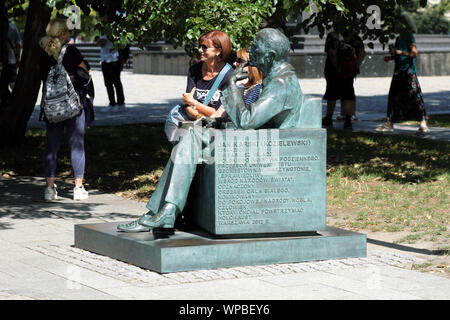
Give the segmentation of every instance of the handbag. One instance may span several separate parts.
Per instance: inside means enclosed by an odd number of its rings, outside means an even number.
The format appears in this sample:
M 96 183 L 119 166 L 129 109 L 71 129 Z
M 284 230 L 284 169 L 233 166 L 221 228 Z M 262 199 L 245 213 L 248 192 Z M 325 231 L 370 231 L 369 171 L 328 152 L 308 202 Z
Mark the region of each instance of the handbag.
M 87 89 L 91 82 L 92 82 L 92 78 L 89 72 L 88 72 L 83 68 L 78 66 L 76 69 L 75 73 L 73 74 L 73 78 L 71 75 L 70 77 L 75 90 L 86 89 Z
M 177 132 L 183 121 L 188 121 L 190 120 L 186 112 L 186 107 L 180 104 L 178 104 L 170 110 L 167 118 L 165 122 L 165 133 L 169 141 L 173 143 L 177 141 L 179 136 Z M 208 105 L 210 101 L 222 80 L 225 74 L 232 68 L 227 62 L 217 77 L 205 100 L 204 99 L 203 104 Z

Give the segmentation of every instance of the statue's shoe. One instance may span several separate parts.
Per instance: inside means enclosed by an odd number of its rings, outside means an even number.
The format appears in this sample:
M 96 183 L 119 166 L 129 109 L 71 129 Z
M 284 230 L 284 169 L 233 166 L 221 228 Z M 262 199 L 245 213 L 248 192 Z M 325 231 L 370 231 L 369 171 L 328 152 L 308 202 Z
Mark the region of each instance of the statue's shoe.
M 137 222 L 142 226 L 152 228 L 158 228 L 169 229 L 174 228 L 175 220 L 176 218 L 177 208 L 174 204 L 166 203 L 157 213 L 151 216 L 145 215 L 140 218 Z
M 141 218 L 130 223 L 126 224 L 121 224 L 117 226 L 117 229 L 120 231 L 133 233 L 140 232 L 147 232 L 151 231 L 152 228 L 143 226 L 139 224 L 139 221 L 142 217 Z M 143 217 L 148 215 L 149 214 L 145 214 Z

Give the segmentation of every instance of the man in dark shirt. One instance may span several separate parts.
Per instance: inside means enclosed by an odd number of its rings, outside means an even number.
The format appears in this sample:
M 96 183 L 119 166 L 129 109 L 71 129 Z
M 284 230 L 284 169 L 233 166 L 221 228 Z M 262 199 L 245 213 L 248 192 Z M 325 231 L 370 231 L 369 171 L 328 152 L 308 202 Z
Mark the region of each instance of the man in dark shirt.
M 348 91 L 353 92 L 352 97 L 347 97 L 347 99 L 343 99 L 341 109 L 341 118 L 345 119 L 346 123 L 345 122 L 344 126 L 351 127 L 351 120 L 356 120 L 356 97 L 354 89 L 354 77 L 350 80 L 352 81 L 348 80 Z M 343 33 L 344 42 L 351 45 L 356 55 L 357 74 L 360 74 L 360 67 L 365 57 L 365 51 L 363 42 L 361 38 L 355 33 L 348 30 Z
M 360 73 L 360 67 L 365 56 L 364 44 L 360 37 L 355 33 L 347 29 L 341 37 L 335 32 L 328 33 L 325 49 L 327 53 L 327 58 L 325 68 L 325 77 L 327 81 L 327 89 L 324 98 L 327 102 L 327 110 L 326 115 L 323 119 L 323 125 L 328 127 L 333 125 L 332 117 L 336 106 L 336 100 L 341 99 L 341 109 L 340 116 L 337 117 L 338 120 L 345 119 L 344 128 L 352 129 L 352 118 L 356 119 L 355 115 L 356 101 L 354 86 L 354 82 L 356 75 Z M 349 69 L 345 59 L 353 60 L 353 67 Z M 351 49 L 351 55 L 349 52 Z

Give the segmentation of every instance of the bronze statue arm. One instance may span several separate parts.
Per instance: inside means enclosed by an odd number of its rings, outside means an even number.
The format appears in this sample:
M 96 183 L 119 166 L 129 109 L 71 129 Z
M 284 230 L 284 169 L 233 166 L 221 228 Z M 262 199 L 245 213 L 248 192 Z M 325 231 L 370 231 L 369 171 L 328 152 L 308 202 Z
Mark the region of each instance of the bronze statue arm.
M 238 67 L 233 73 L 228 80 L 228 86 L 223 92 L 222 102 L 222 106 L 225 110 L 234 124 L 239 128 L 240 118 L 240 114 L 246 110 L 242 92 L 237 85 L 236 82 L 244 79 L 248 77 L 248 71 L 243 70 L 248 64 L 248 62 L 245 62 Z M 223 101 L 226 100 L 228 104 L 234 107 L 227 107 Z M 232 112 L 232 115 L 229 113 Z
M 256 129 L 264 125 L 272 119 L 276 115 L 283 111 L 287 92 L 286 91 L 284 83 L 281 79 L 275 79 L 267 83 L 267 84 L 262 91 L 257 101 L 249 105 L 247 109 L 244 103 L 241 91 L 236 86 L 231 84 L 224 92 L 222 100 L 225 110 L 236 127 L 243 129 Z

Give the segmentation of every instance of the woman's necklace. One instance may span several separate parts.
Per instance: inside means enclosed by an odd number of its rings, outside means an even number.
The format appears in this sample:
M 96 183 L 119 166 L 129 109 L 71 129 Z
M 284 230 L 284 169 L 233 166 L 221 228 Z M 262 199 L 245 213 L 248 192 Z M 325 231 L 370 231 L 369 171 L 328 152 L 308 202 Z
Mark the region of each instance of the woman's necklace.
M 205 62 L 202 67 L 202 71 L 203 77 L 205 80 L 210 80 L 217 76 L 219 73 L 221 69 L 223 67 L 222 63 L 219 63 L 212 67 L 210 70 Z M 212 70 L 212 72 L 211 69 L 216 69 L 217 70 Z M 221 66 L 222 64 L 222 67 L 219 67 Z

